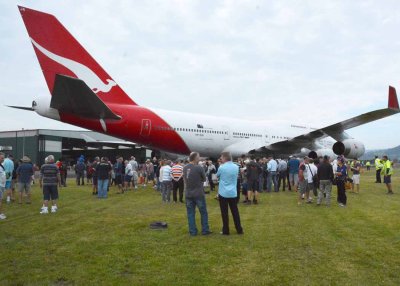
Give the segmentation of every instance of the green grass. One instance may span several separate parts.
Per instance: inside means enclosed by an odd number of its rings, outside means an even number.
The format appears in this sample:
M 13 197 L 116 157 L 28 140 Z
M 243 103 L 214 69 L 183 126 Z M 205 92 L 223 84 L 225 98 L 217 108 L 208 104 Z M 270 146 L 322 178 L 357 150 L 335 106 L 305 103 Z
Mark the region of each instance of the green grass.
M 217 203 L 209 194 L 207 200 L 212 236 L 188 237 L 185 205 L 178 204 L 162 204 L 159 195 L 150 188 L 117 196 L 113 188 L 108 200 L 99 200 L 92 196 L 90 186 L 76 187 L 70 182 L 70 187 L 60 190 L 59 213 L 40 216 L 41 194 L 36 185 L 33 191 L 33 204 L 4 206 L 7 220 L 0 222 L 0 285 L 400 285 L 400 221 L 399 214 L 400 194 L 399 189 L 400 179 L 394 176 L 395 196 L 386 195 L 385 185 L 373 184 L 373 172 L 362 175 L 362 189 L 359 195 L 348 193 L 348 208 L 340 208 L 333 204 L 331 208 L 309 205 L 297 206 L 295 193 L 285 192 L 261 195 L 259 205 L 239 206 L 245 235 L 239 237 L 232 229 L 232 236 L 220 236 L 221 220 Z M 161 231 L 150 230 L 148 226 L 154 220 L 168 221 L 169 229 Z M 336 189 L 332 201 L 336 201 Z

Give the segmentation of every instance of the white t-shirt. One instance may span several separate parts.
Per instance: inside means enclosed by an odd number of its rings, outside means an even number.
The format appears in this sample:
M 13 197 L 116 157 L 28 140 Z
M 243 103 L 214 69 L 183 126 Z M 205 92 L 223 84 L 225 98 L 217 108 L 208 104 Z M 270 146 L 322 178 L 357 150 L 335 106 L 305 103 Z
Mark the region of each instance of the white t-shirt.
M 307 179 L 308 183 L 313 183 L 313 175 L 314 177 L 317 173 L 317 167 L 313 164 L 305 164 L 304 177 Z M 311 169 L 311 173 L 310 171 Z
M 6 184 L 6 174 L 5 170 L 1 165 L 0 168 L 0 187 L 4 188 Z
M 133 169 L 131 164 L 129 162 L 125 167 L 125 174 L 129 176 L 133 176 Z

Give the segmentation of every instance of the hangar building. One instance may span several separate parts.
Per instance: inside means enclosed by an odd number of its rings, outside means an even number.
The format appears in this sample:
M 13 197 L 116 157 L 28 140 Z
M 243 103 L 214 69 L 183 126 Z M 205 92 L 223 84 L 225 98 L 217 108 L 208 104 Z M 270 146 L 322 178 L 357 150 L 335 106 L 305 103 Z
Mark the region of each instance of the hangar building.
M 143 162 L 147 158 L 155 156 L 154 152 L 139 145 L 100 133 L 89 131 L 55 130 L 45 129 L 29 130 L 5 131 L 0 132 L 0 150 L 6 154 L 11 153 L 15 159 L 19 159 L 26 155 L 30 157 L 33 163 L 40 165 L 44 163 L 45 157 L 51 154 L 55 156 L 56 160 L 62 158 L 68 161 L 75 162 L 78 157 L 84 155 L 88 160 L 97 156 L 108 156 L 112 162 L 117 155 L 121 155 L 128 160 L 133 154 L 139 162 Z

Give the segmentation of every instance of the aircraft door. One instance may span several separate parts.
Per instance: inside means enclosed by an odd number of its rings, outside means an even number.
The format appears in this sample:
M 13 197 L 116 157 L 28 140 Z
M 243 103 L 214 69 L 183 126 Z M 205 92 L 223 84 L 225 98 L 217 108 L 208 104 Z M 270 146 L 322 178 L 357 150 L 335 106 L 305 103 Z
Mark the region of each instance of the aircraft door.
M 151 120 L 149 119 L 142 119 L 142 122 L 140 135 L 146 137 L 150 135 L 151 129 Z
M 229 140 L 230 138 L 230 131 L 228 127 L 225 126 L 221 129 L 223 129 L 224 136 L 224 140 Z

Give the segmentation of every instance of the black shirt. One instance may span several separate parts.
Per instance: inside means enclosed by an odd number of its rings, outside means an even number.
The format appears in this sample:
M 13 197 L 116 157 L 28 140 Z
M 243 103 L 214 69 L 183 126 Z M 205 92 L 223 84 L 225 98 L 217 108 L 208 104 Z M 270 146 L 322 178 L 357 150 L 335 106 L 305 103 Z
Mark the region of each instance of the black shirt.
M 319 164 L 318 168 L 318 172 L 317 172 L 319 180 L 333 180 L 334 176 L 333 172 L 333 168 L 331 164 L 329 163 L 324 162 L 320 164 Z
M 111 170 L 111 167 L 109 163 L 105 162 L 101 162 L 101 163 L 97 165 L 96 170 L 97 176 L 99 180 L 104 180 L 109 179 L 109 174 Z

